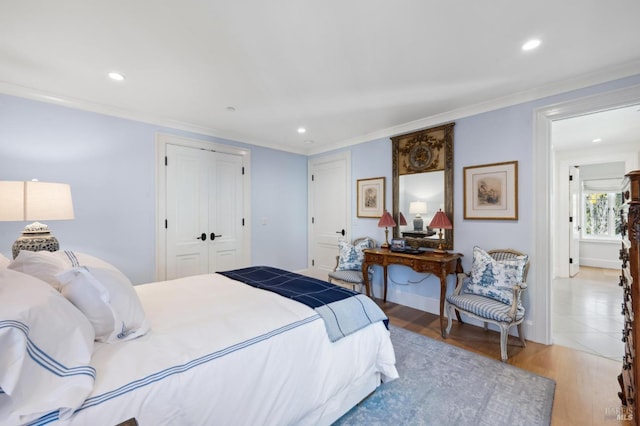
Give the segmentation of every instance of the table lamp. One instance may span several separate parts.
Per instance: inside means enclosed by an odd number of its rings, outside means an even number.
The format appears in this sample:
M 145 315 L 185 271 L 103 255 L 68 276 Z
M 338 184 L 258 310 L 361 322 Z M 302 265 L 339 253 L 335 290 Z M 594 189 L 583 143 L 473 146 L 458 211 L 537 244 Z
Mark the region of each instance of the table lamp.
M 59 250 L 59 242 L 51 233 L 48 225 L 37 222 L 43 220 L 69 220 L 74 218 L 73 206 L 70 187 L 68 184 L 33 181 L 0 181 L 0 221 L 37 221 L 25 226 L 21 236 L 14 243 L 12 247 L 13 258 L 17 257 L 20 250 L 40 251 L 42 250 L 55 251 Z
M 444 212 L 440 209 L 434 216 L 428 227 L 440 229 L 438 234 L 439 238 L 439 243 L 437 249 L 434 250 L 434 252 L 439 253 L 448 253 L 444 248 L 442 237 L 443 234 L 442 229 L 452 229 L 452 225 L 449 219 Z
M 381 248 L 385 249 L 389 249 L 388 234 L 388 227 L 395 227 L 396 223 L 393 218 L 389 212 L 385 210 L 383 214 L 378 223 L 378 227 L 385 227 L 385 243 L 381 244 Z
M 427 206 L 426 202 L 415 201 L 410 203 L 409 212 L 411 214 L 415 214 L 415 218 L 413 219 L 414 231 L 423 231 L 423 220 L 421 214 L 427 213 Z
M 402 212 L 399 212 L 398 222 L 400 226 L 407 226 L 407 222 L 405 217 L 404 216 Z

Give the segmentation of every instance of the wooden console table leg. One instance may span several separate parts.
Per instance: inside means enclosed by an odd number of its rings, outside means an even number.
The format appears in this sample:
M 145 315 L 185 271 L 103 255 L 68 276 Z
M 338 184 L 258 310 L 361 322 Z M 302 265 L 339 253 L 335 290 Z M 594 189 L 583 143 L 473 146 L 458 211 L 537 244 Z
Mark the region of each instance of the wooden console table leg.
M 441 334 L 443 338 L 446 337 L 446 327 L 444 317 L 444 305 L 447 285 L 446 281 L 447 275 L 446 270 L 443 269 L 440 276 L 440 282 L 441 286 L 440 293 L 440 316 Z
M 383 300 L 386 304 L 387 298 L 387 265 L 384 265 L 383 268 L 383 280 L 384 280 L 383 284 L 384 292 L 383 296 Z
M 372 297 L 371 284 L 369 281 L 369 272 L 368 274 L 369 265 L 365 262 L 364 261 L 362 265 L 362 269 L 363 281 L 365 286 L 366 294 L 368 297 Z

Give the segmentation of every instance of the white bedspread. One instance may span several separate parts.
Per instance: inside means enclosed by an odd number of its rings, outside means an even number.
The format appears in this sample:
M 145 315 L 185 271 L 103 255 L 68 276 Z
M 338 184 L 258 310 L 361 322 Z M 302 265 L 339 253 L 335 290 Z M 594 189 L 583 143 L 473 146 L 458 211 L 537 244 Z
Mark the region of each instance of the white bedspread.
M 365 376 L 379 373 L 383 381 L 396 378 L 395 359 L 388 332 L 381 321 L 334 343 L 330 342 L 321 318 L 311 308 L 269 292 L 251 287 L 217 274 L 190 277 L 136 287 L 152 330 L 140 339 L 112 344 L 97 344 L 91 363 L 97 370 L 95 388 L 85 403 L 69 421 L 54 423 L 68 425 L 114 425 L 134 416 L 141 425 L 269 425 L 314 424 L 332 404 L 332 397 Z

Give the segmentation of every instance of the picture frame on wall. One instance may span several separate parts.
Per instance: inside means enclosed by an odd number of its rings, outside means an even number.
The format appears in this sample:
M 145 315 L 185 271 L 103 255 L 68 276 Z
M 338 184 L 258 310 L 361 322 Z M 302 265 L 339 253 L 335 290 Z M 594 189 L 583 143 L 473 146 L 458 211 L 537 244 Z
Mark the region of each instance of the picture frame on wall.
M 357 181 L 357 217 L 366 218 L 379 218 L 383 215 L 385 200 L 385 177 L 375 177 L 377 178 L 359 179 Z
M 518 220 L 518 161 L 513 161 L 465 167 L 463 168 L 464 182 L 464 220 Z

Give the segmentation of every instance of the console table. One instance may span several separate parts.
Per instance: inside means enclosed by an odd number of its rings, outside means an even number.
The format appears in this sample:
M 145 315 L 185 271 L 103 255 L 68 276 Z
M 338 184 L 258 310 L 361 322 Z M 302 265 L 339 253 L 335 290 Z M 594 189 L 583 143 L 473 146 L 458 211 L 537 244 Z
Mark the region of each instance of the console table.
M 417 272 L 433 274 L 440 278 L 440 319 L 441 333 L 444 336 L 446 326 L 443 313 L 447 286 L 446 279 L 448 274 L 463 272 L 461 261 L 462 254 L 454 253 L 447 253 L 441 254 L 428 251 L 418 254 L 411 254 L 391 251 L 387 249 L 367 249 L 363 251 L 364 257 L 362 268 L 365 287 L 368 296 L 371 296 L 371 289 L 368 276 L 368 268 L 372 265 L 382 265 L 384 273 L 383 287 L 384 291 L 383 299 L 386 303 L 387 293 L 387 266 L 396 264 L 410 267 Z

